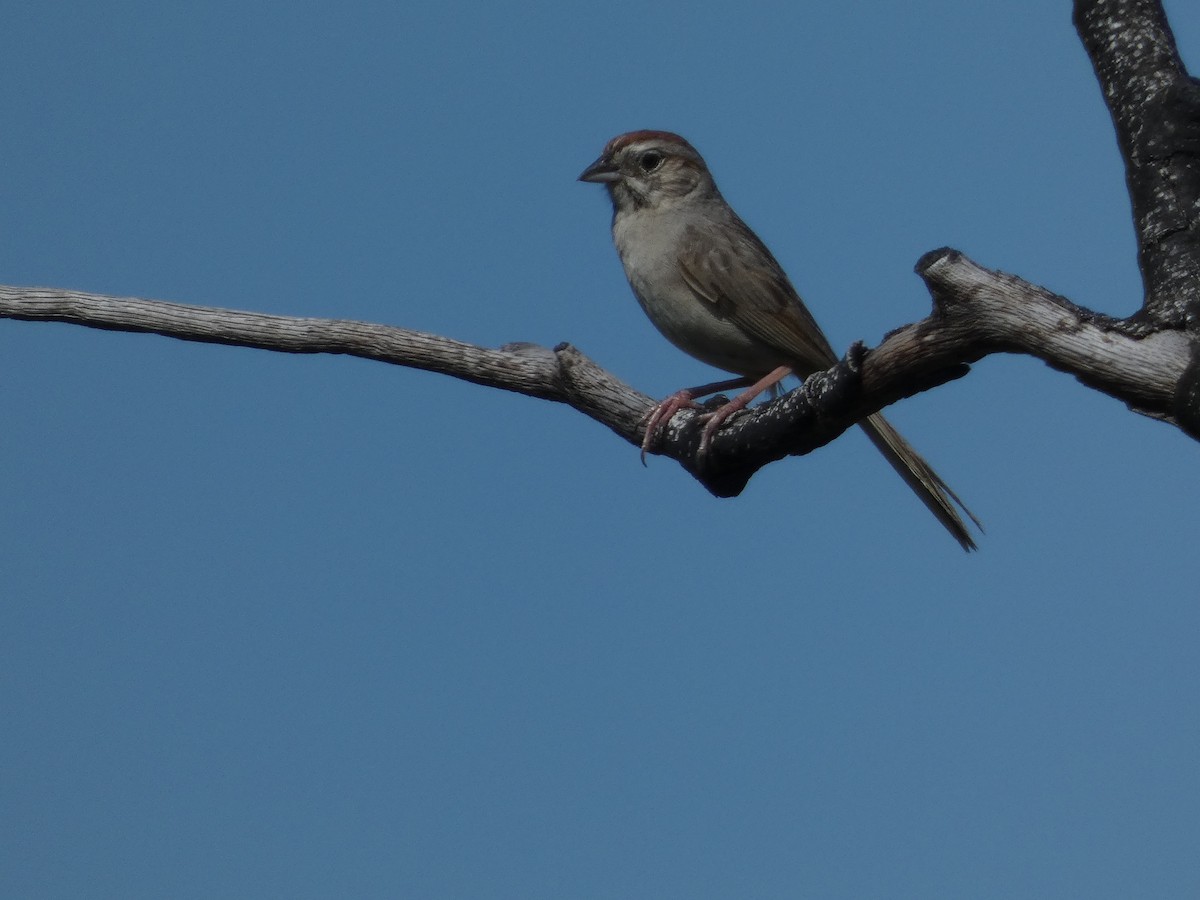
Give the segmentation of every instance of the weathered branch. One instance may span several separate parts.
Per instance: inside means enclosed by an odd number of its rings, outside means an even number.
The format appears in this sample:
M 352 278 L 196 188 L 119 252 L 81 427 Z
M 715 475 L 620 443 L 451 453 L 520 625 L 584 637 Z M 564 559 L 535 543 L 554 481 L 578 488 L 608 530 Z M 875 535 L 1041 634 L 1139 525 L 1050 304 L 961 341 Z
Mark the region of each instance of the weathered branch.
M 807 453 L 829 442 L 864 417 L 892 403 L 965 374 L 968 364 L 998 351 L 1031 355 L 1149 416 L 1179 424 L 1177 393 L 1192 360 L 1193 342 L 1181 331 L 1141 332 L 1127 328 L 1123 322 L 1088 311 L 1047 290 L 1013 276 L 983 268 L 956 251 L 945 248 L 925 255 L 916 267 L 933 296 L 934 310 L 928 318 L 890 333 L 874 351 L 851 354 L 827 374 L 810 377 L 803 388 L 737 418 L 715 437 L 704 472 L 696 473 L 693 461 L 699 438 L 698 416 L 677 415 L 667 433 L 667 454 L 681 460 L 716 493 L 730 492 L 759 468 L 783 456 Z M 857 384 L 848 384 L 848 374 L 857 376 Z
M 737 417 L 717 435 L 702 465 L 697 460 L 700 430 L 696 412 L 679 413 L 664 432 L 657 452 L 680 462 L 711 491 L 722 496 L 736 495 L 756 470 L 787 455 L 801 455 L 825 445 L 873 411 L 966 374 L 967 364 L 997 351 L 1033 355 L 1149 415 L 1174 422 L 1177 387 L 1191 360 L 1191 342 L 1182 331 L 1130 333 L 1123 323 L 1090 312 L 1021 279 L 982 268 L 954 250 L 928 253 L 917 266 L 935 301 L 930 317 L 891 333 L 871 352 L 858 345 L 834 369 L 810 377 L 802 388 Z M 481 384 L 568 404 L 605 425 L 634 445 L 641 443 L 641 418 L 653 400 L 629 387 L 566 343 L 551 350 L 524 343 L 489 349 L 406 329 L 352 321 L 296 318 L 74 292 L 0 287 L 0 317 L 74 323 L 96 328 L 155 333 L 182 339 L 297 353 L 339 353 L 433 371 Z
M 1200 440 L 1200 125 L 1200 85 L 1185 72 L 1158 0 L 1075 0 L 1075 22 L 1095 68 L 1116 128 L 1133 205 L 1145 294 L 1143 311 L 1127 320 L 1109 319 L 1017 277 L 986 269 L 948 248 L 924 255 L 916 267 L 933 297 L 933 312 L 926 319 L 893 331 L 874 351 L 857 344 L 838 365 L 776 401 L 742 413 L 717 434 L 701 466 L 697 457 L 701 429 L 696 411 L 681 411 L 664 429 L 655 452 L 676 459 L 714 494 L 737 495 L 757 469 L 785 456 L 809 453 L 888 404 L 965 375 L 969 364 L 998 351 L 1031 355 L 1143 413 L 1174 424 Z M 602 423 L 634 445 L 641 444 L 641 418 L 653 403 L 565 343 L 551 350 L 523 343 L 488 349 L 424 333 L 353 321 L 297 318 L 44 289 L 0 288 L 0 317 L 73 323 L 96 328 L 155 333 L 177 338 L 297 353 L 340 353 L 437 372 L 477 383 L 568 404 Z
M 349 320 L 302 318 L 63 290 L 0 286 L 0 318 L 71 323 L 99 329 L 158 334 L 185 340 L 295 353 L 324 353 L 348 355 L 440 373 L 483 385 L 570 404 L 631 440 L 637 435 L 639 417 L 651 401 L 567 346 L 551 350 L 524 343 L 490 349 L 431 334 L 384 325 Z
M 1138 318 L 1160 327 L 1194 328 L 1200 324 L 1200 84 L 1186 72 L 1159 0 L 1076 0 L 1073 20 L 1090 57 L 1112 117 L 1124 163 L 1138 241 L 1138 256 L 1145 292 L 1143 309 Z

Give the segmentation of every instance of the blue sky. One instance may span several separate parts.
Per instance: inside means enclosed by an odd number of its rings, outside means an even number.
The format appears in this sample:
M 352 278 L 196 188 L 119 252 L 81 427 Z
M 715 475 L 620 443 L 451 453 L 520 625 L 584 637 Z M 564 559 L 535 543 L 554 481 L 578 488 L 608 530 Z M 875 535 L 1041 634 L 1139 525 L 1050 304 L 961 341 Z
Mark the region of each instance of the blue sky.
M 1200 664 L 1194 551 L 1197 444 L 1028 358 L 989 357 L 965 379 L 892 408 L 889 415 L 988 525 L 979 554 L 964 555 L 857 433 L 759 474 L 741 499 L 716 501 L 670 462 L 639 455 L 598 425 L 562 407 L 364 360 L 291 356 L 54 325 L 0 321 L 0 807 L 0 892 L 6 896 L 540 898 L 1187 896 L 1200 892 Z M 920 0 L 906 4 L 633 4 L 7 4 L 0 89 L 0 281 L 400 325 L 485 344 L 568 341 L 653 396 L 715 376 L 662 341 L 633 302 L 610 243 L 606 197 L 574 179 L 613 134 L 645 126 L 682 132 L 705 154 L 726 196 L 774 250 L 838 348 L 924 316 L 930 301 L 911 268 L 922 252 L 946 244 L 1113 315 L 1133 312 L 1141 292 L 1116 140 L 1065 3 Z M 1200 7 L 1167 4 L 1185 60 L 1200 68 Z

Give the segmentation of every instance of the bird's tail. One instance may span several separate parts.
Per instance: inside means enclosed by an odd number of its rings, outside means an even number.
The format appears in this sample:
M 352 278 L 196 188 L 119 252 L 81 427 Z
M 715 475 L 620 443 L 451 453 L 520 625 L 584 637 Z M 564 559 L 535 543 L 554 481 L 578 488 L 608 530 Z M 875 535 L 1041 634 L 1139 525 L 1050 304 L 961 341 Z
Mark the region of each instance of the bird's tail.
M 873 414 L 859 425 L 891 465 L 935 516 L 967 552 L 977 548 L 966 524 L 958 512 L 960 508 L 982 533 L 982 524 L 932 468 L 891 425 L 881 414 Z

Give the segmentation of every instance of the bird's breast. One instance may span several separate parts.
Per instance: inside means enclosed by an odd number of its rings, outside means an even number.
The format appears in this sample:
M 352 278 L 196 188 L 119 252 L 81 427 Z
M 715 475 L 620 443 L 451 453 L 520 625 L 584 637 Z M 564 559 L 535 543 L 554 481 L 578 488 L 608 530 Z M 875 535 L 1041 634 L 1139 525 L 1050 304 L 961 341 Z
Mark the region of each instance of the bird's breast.
M 684 280 L 678 260 L 685 227 L 679 227 L 679 216 L 654 216 L 644 213 L 617 218 L 614 222 L 613 237 L 627 277 L 639 304 L 660 333 L 683 352 L 714 367 L 736 374 L 759 377 L 788 362 L 778 352 L 749 336 L 730 320 L 720 317 L 709 303 L 696 295 Z

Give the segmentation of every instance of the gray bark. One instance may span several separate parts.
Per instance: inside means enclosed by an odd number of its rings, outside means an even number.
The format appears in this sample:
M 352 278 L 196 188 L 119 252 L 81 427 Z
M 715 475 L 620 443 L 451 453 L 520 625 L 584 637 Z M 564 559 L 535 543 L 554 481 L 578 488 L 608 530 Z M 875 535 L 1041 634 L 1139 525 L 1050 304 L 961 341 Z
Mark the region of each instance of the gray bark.
M 1138 255 L 1145 291 L 1141 310 L 1126 320 L 1094 312 L 1019 278 L 985 268 L 952 249 L 932 250 L 916 264 L 930 292 L 934 306 L 929 317 L 891 332 L 874 350 L 856 343 L 836 367 L 810 377 L 801 388 L 737 416 L 716 437 L 702 465 L 697 462 L 700 428 L 696 411 L 681 411 L 664 430 L 654 452 L 676 459 L 715 495 L 735 496 L 758 469 L 785 456 L 805 454 L 832 441 L 864 417 L 902 399 L 967 374 L 971 363 L 991 353 L 1026 353 L 1127 404 L 1133 410 L 1174 425 L 1200 440 L 1200 193 L 1200 86 L 1184 69 L 1161 5 L 1157 0 L 1075 0 L 1075 22 L 1111 112 L 1125 166 L 1138 242 Z M 642 440 L 642 417 L 654 403 L 565 343 L 551 349 L 520 343 L 492 349 L 395 327 L 344 320 L 299 318 L 40 288 L 0 287 L 0 318 L 72 323 L 102 329 L 155 333 L 181 339 L 296 353 L 345 354 L 429 371 L 569 405 L 605 425 L 636 447 Z

